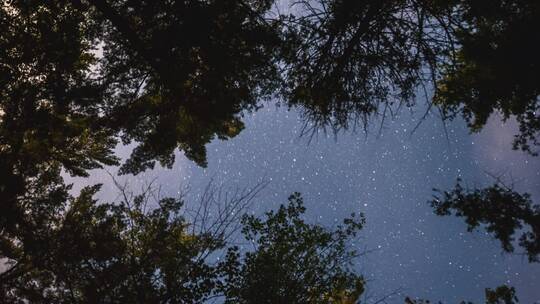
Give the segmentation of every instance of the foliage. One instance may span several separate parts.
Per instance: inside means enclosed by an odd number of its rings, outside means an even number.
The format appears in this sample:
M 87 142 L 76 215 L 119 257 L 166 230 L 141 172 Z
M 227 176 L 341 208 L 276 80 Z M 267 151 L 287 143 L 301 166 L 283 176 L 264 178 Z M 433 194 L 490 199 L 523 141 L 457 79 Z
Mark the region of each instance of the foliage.
M 7 270 L 0 274 L 0 291 L 6 303 L 21 303 L 25 301 L 36 303 L 199 303 L 211 295 L 217 280 L 217 271 L 206 259 L 207 253 L 224 247 L 223 241 L 206 234 L 192 235 L 187 228 L 189 224 L 181 213 L 182 201 L 168 198 L 159 200 L 158 207 L 146 212 L 147 194 L 137 196 L 131 201 L 122 201 L 116 204 L 99 203 L 93 197 L 101 186 L 97 185 L 83 189 L 78 197 L 69 197 L 68 201 L 58 200 L 59 206 L 54 210 L 43 210 L 50 213 L 49 217 L 37 223 L 20 239 L 3 237 L 0 255 L 7 260 Z
M 350 120 L 362 120 L 366 124 L 369 117 L 378 114 L 403 102 L 412 103 L 416 87 L 424 80 L 423 67 L 434 67 L 440 55 L 440 49 L 446 47 L 440 35 L 428 27 L 436 25 L 428 8 L 418 4 L 414 1 L 393 0 L 387 1 L 364 1 L 320 0 L 318 1 L 297 1 L 298 10 L 306 13 L 289 16 L 287 20 L 283 58 L 285 65 L 285 86 L 283 90 L 285 98 L 289 103 L 305 110 L 308 118 L 318 127 L 329 125 L 336 129 L 348 126 Z M 435 41 L 442 42 L 437 45 Z
M 176 147 L 201 166 L 207 165 L 205 145 L 215 138 L 226 139 L 236 136 L 243 129 L 242 116 L 245 111 L 256 110 L 267 97 L 279 97 L 286 105 L 300 107 L 315 127 L 331 126 L 337 130 L 361 119 L 366 125 L 371 116 L 391 113 L 402 104 L 413 105 L 417 91 L 427 85 L 437 88 L 433 103 L 442 108 L 449 119 L 460 113 L 469 121 L 472 130 L 480 129 L 494 110 L 508 118 L 514 114 L 520 123 L 520 132 L 514 146 L 532 152 L 538 130 L 538 80 L 534 75 L 537 64 L 539 5 L 531 0 L 493 1 L 446 0 L 428 1 L 393 0 L 381 1 L 331 0 L 299 1 L 290 7 L 294 13 L 275 12 L 273 0 L 243 1 L 111 1 L 101 0 L 35 1 L 9 1 L 1 9 L 0 69 L 2 154 L 8 153 L 5 168 L 12 171 L 15 156 L 25 155 L 30 164 L 55 159 L 73 174 L 82 175 L 85 171 L 116 161 L 110 152 L 118 136 L 126 143 L 135 142 L 137 146 L 120 172 L 135 174 L 153 167 L 156 160 L 165 166 L 172 166 Z
M 364 221 L 363 217 L 346 219 L 343 226 L 338 226 L 335 231 L 330 231 L 320 226 L 305 223 L 301 216 L 305 211 L 301 196 L 297 192 L 289 197 L 289 204 L 281 207 L 275 212 L 267 212 L 264 220 L 251 216 L 244 216 L 243 221 L 244 227 L 242 231 L 247 240 L 253 244 L 255 250 L 242 253 L 235 247 L 229 249 L 226 262 L 229 266 L 224 287 L 226 299 L 225 303 L 356 303 L 364 290 L 364 279 L 350 269 L 352 259 L 357 256 L 356 251 L 347 248 L 347 242 L 363 225 Z
M 463 0 L 458 2 L 461 12 L 456 18 L 459 25 L 455 30 L 455 36 L 461 46 L 455 53 L 455 61 L 447 66 L 443 78 L 438 82 L 435 100 L 450 117 L 460 113 L 467 121 L 472 131 L 479 131 L 493 112 L 499 112 L 506 120 L 514 116 L 520 124 L 520 132 L 515 138 L 514 147 L 536 154 L 534 146 L 539 145 L 537 138 L 540 127 L 539 103 L 540 81 L 536 75 L 540 64 L 538 54 L 540 50 L 540 35 L 536 29 L 540 27 L 540 5 L 538 1 L 530 0 L 493 1 L 489 0 Z
M 348 269 L 348 259 L 355 255 L 345 247 L 345 241 L 361 227 L 362 221 L 350 220 L 333 232 L 300 220 L 304 210 L 299 195 L 292 195 L 290 205 L 266 216 L 266 221 L 246 216 L 244 233 L 258 248 L 245 254 L 232 247 L 225 270 L 204 262 L 208 253 L 225 247 L 222 236 L 187 232 L 190 223 L 180 214 L 181 201 L 164 199 L 154 211 L 145 210 L 143 197 L 112 204 L 98 203 L 93 197 L 100 187 L 85 188 L 77 198 L 69 194 L 71 187 L 64 183 L 61 172 L 87 177 L 89 170 L 119 163 L 113 151 L 119 140 L 137 145 L 119 172 L 137 174 L 155 165 L 172 166 L 176 148 L 203 167 L 207 164 L 205 145 L 215 138 L 229 139 L 243 131 L 242 113 L 257 110 L 266 98 L 276 97 L 289 106 L 300 107 L 316 127 L 345 128 L 360 119 L 366 124 L 371 116 L 394 111 L 394 106 L 413 105 L 416 92 L 427 84 L 436 88 L 432 104 L 441 108 L 448 119 L 462 114 L 473 131 L 481 129 L 493 112 L 501 112 L 505 119 L 515 116 L 521 127 L 513 147 L 533 153 L 540 127 L 538 103 L 538 59 L 540 3 L 532 0 L 385 0 L 319 0 L 294 2 L 299 12 L 273 15 L 274 0 L 199 0 L 143 1 L 73 0 L 69 1 L 13 0 L 0 3 L 0 258 L 8 259 L 9 268 L 0 274 L 0 290 L 11 302 L 198 302 L 215 295 L 216 289 L 225 293 L 228 301 L 254 303 L 256 292 L 267 292 L 267 298 L 292 303 L 353 302 L 363 291 L 363 280 Z M 538 261 L 539 244 L 538 209 L 533 207 L 529 197 L 498 186 L 467 192 L 458 185 L 454 191 L 444 193 L 442 201 L 434 201 L 438 214 L 465 216 L 471 230 L 484 223 L 510 252 L 514 233 L 525 225 L 532 227 L 518 240 L 532 261 Z
M 38 195 L 39 188 L 33 188 L 36 183 L 46 188 L 47 180 L 52 180 L 51 188 L 61 181 L 58 175 L 60 167 L 73 175 L 86 176 L 88 170 L 116 164 L 117 160 L 112 151 L 116 143 L 112 132 L 99 126 L 101 118 L 99 107 L 101 100 L 100 86 L 88 73 L 96 58 L 91 53 L 96 33 L 91 24 L 85 23 L 85 13 L 75 9 L 68 4 L 53 2 L 41 5 L 32 1 L 14 2 L 10 4 L 3 3 L 0 12 L 0 127 L 0 195 L 3 207 L 10 212 L 0 212 L 0 223 L 18 220 L 17 214 L 25 213 L 25 208 L 43 208 L 39 206 L 30 206 L 26 196 Z M 1 229 L 12 229 L 3 225 Z M 41 205 L 47 201 L 40 200 Z
M 107 76 L 109 98 L 107 114 L 110 118 L 109 125 L 121 132 L 124 143 L 135 141 L 140 143 L 128 161 L 120 170 L 124 173 L 137 173 L 152 167 L 155 159 L 165 166 L 171 166 L 174 160 L 173 151 L 177 147 L 184 151 L 186 156 L 202 166 L 206 166 L 206 154 L 205 145 L 215 137 L 225 139 L 235 136 L 244 128 L 240 118 L 242 111 L 255 108 L 259 99 L 269 94 L 277 78 L 273 55 L 278 39 L 277 28 L 260 18 L 268 11 L 271 1 L 255 1 L 250 4 L 235 0 L 154 2 L 156 1 L 123 1 L 112 3 L 101 0 L 91 0 L 87 9 L 93 11 L 92 16 L 103 23 L 103 56 L 100 73 Z
M 515 295 L 515 291 L 514 287 L 510 287 L 506 285 L 502 285 L 493 290 L 487 287 L 485 290 L 485 304 L 515 304 L 519 303 L 518 299 Z M 428 304 L 433 303 L 428 300 L 416 299 L 412 299 L 408 297 L 405 300 L 405 304 Z M 463 301 L 459 304 L 474 304 L 471 302 L 467 302 Z M 441 301 L 437 303 L 442 304 Z
M 488 288 L 485 290 L 486 300 L 486 304 L 510 304 L 519 303 L 518 299 L 515 294 L 515 288 L 504 285 L 498 286 L 494 291 Z
M 431 202 L 437 215 L 446 216 L 453 214 L 458 217 L 464 217 L 470 232 L 483 224 L 487 232 L 493 233 L 496 238 L 500 240 L 503 249 L 507 252 L 514 252 L 513 242 L 515 233 L 522 232 L 518 243 L 525 251 L 530 262 L 538 262 L 540 253 L 540 206 L 533 205 L 528 194 L 521 194 L 498 184 L 482 189 L 464 189 L 459 179 L 453 191 L 443 191 L 441 196 L 436 196 Z
M 268 212 L 265 221 L 248 215 L 243 220 L 243 233 L 248 240 L 257 241 L 258 247 L 241 258 L 237 247 L 229 247 L 226 262 L 216 263 L 209 257 L 220 252 L 227 245 L 223 233 L 218 234 L 205 231 L 194 233 L 190 226 L 195 224 L 185 219 L 182 200 L 167 198 L 157 200 L 158 207 L 150 208 L 152 193 L 147 192 L 131 198 L 124 194 L 124 200 L 114 204 L 99 203 L 94 197 L 101 185 L 83 188 L 78 197 L 58 197 L 58 206 L 53 210 L 49 207 L 24 234 L 23 239 L 11 238 L 3 234 L 0 252 L 8 268 L 0 274 L 0 292 L 5 303 L 52 303 L 199 303 L 223 293 L 229 303 L 259 303 L 262 298 L 269 303 L 353 303 L 363 291 L 363 279 L 348 268 L 356 253 L 346 247 L 347 242 L 362 227 L 363 219 L 347 219 L 343 227 L 331 232 L 320 226 L 306 224 L 299 216 L 305 211 L 299 194 L 292 195 L 288 206 L 282 206 L 276 213 Z M 223 217 L 216 225 L 231 225 Z

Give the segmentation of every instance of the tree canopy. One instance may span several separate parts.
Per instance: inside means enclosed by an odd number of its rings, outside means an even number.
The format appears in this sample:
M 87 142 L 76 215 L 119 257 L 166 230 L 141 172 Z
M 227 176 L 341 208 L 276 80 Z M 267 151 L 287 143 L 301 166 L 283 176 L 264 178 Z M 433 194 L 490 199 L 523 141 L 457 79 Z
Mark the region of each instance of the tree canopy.
M 0 3 L 0 258 L 8 260 L 9 268 L 0 274 L 0 290 L 11 302 L 199 302 L 221 291 L 229 302 L 254 303 L 253 292 L 264 287 L 269 299 L 294 303 L 348 303 L 363 292 L 363 280 L 347 268 L 346 258 L 354 254 L 343 245 L 362 225 L 352 219 L 335 232 L 301 221 L 303 209 L 299 195 L 292 195 L 290 205 L 268 214 L 264 220 L 246 216 L 244 234 L 258 249 L 247 253 L 229 247 L 226 264 L 213 265 L 198 257 L 227 247 L 223 239 L 215 235 L 185 233 L 190 224 L 181 214 L 181 200 L 161 199 L 153 211 L 143 209 L 144 196 L 115 203 L 98 202 L 93 198 L 100 186 L 87 187 L 77 196 L 71 195 L 61 175 L 62 170 L 74 176 L 87 176 L 89 170 L 119 164 L 121 174 L 136 174 L 160 164 L 170 168 L 177 148 L 202 167 L 206 165 L 206 144 L 216 138 L 229 139 L 243 131 L 242 114 L 256 110 L 270 97 L 289 107 L 298 107 L 316 128 L 346 128 L 353 122 L 369 123 L 369 118 L 417 103 L 418 92 L 431 87 L 435 93 L 426 100 L 431 107 L 439 107 L 447 120 L 462 115 L 472 131 L 479 131 L 492 113 L 500 112 L 506 120 L 514 116 L 520 124 L 513 147 L 535 155 L 540 124 L 538 67 L 540 2 L 532 0 L 298 0 L 287 13 L 278 11 L 274 0 L 200 0 L 140 1 L 76 0 L 67 1 L 13 0 Z M 465 216 L 471 229 L 482 223 L 501 240 L 504 250 L 512 251 L 512 235 L 525 224 L 532 228 L 519 239 L 532 262 L 539 258 L 538 211 L 527 196 L 497 186 L 468 193 L 459 186 L 433 203 L 439 214 Z M 128 160 L 121 165 L 113 150 L 119 143 L 136 145 Z M 293 252 L 301 252 L 286 264 L 279 262 Z
M 0 253 L 7 269 L 0 274 L 0 293 L 5 303 L 168 303 L 200 303 L 219 296 L 227 303 L 260 303 L 263 298 L 268 303 L 354 303 L 363 292 L 364 280 L 351 270 L 356 252 L 347 246 L 352 237 L 362 228 L 363 217 L 346 219 L 343 225 L 332 231 L 322 226 L 306 223 L 302 217 L 305 210 L 301 196 L 295 193 L 286 205 L 282 205 L 277 212 L 269 212 L 264 219 L 244 216 L 242 233 L 246 241 L 255 241 L 258 245 L 254 250 L 240 249 L 227 243 L 228 227 L 235 224 L 235 217 L 227 214 L 201 229 L 196 219 L 188 216 L 182 199 L 158 198 L 150 191 L 134 196 L 123 193 L 123 199 L 115 203 L 100 203 L 93 197 L 99 189 L 100 185 L 83 188 L 79 196 L 58 197 L 56 209 L 49 204 L 42 204 L 42 216 L 34 219 L 36 223 L 18 240 L 2 234 Z M 253 197 L 249 193 L 229 201 L 239 207 Z M 222 262 L 215 261 L 216 254 L 225 256 Z
M 516 295 L 515 288 L 505 285 L 501 285 L 494 289 L 488 288 L 485 289 L 485 304 L 515 304 L 520 303 Z M 405 300 L 405 304 L 426 304 L 435 303 L 428 300 L 416 299 L 412 299 L 408 297 Z M 474 304 L 471 302 L 467 302 L 463 301 L 459 304 Z M 437 303 L 442 304 L 441 301 Z
M 429 103 L 442 109 L 449 119 L 459 114 L 468 120 L 472 131 L 480 130 L 492 112 L 501 112 L 507 119 L 513 114 L 521 124 L 514 146 L 534 153 L 539 125 L 537 65 L 539 4 L 532 0 L 492 1 L 418 1 L 406 0 L 370 1 L 320 0 L 295 2 L 290 12 L 276 12 L 274 1 L 138 1 L 74 0 L 70 1 L 11 1 L 2 5 L 2 105 L 3 149 L 17 155 L 29 149 L 35 163 L 52 157 L 74 174 L 112 162 L 111 150 L 119 136 L 124 143 L 137 142 L 137 147 L 122 168 L 123 173 L 138 173 L 152 167 L 156 160 L 167 166 L 172 165 L 176 147 L 201 166 L 206 164 L 205 145 L 214 138 L 228 139 L 243 130 L 242 113 L 260 107 L 262 99 L 273 97 L 287 105 L 302 108 L 308 119 L 318 127 L 342 128 L 359 119 L 366 123 L 373 115 L 381 115 L 401 104 L 412 105 L 421 86 L 435 87 L 434 97 Z M 42 132 L 48 132 L 48 142 L 37 144 L 36 139 L 44 142 Z
M 487 232 L 493 233 L 496 238 L 500 240 L 503 249 L 507 252 L 514 252 L 514 234 L 521 232 L 519 239 L 519 244 L 524 250 L 530 262 L 539 262 L 540 254 L 540 206 L 533 204 L 528 194 L 520 194 L 505 186 L 497 184 L 481 189 L 464 189 L 459 180 L 453 190 L 442 192 L 431 201 L 431 205 L 435 208 L 435 213 L 442 216 L 454 215 L 458 217 L 464 217 L 470 232 L 483 224 Z
M 306 223 L 300 217 L 305 211 L 302 199 L 298 192 L 289 197 L 289 204 L 281 207 L 275 212 L 266 212 L 266 219 L 262 220 L 253 216 L 244 216 L 243 221 L 244 227 L 242 231 L 247 240 L 253 243 L 255 250 L 243 254 L 239 253 L 237 248 L 230 248 L 227 257 L 228 263 L 237 267 L 226 274 L 225 287 L 226 303 L 334 303 L 338 304 L 357 303 L 364 290 L 364 280 L 350 268 L 357 254 L 355 250 L 348 248 L 348 240 L 362 228 L 364 220 L 361 216 L 357 218 L 353 215 L 333 232 L 320 226 Z

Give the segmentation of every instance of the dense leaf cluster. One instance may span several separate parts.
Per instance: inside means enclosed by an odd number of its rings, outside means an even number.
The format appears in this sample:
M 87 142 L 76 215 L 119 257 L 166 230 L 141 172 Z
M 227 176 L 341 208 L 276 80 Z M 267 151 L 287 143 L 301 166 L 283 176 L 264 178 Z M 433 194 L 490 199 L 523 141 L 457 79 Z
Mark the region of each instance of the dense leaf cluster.
M 276 212 L 267 212 L 265 221 L 250 215 L 243 218 L 244 227 L 242 231 L 248 241 L 253 243 L 255 250 L 244 254 L 243 258 L 237 248 L 230 248 L 227 255 L 228 262 L 238 267 L 234 271 L 227 273 L 225 289 L 226 303 L 356 303 L 364 290 L 364 280 L 348 267 L 357 255 L 356 251 L 349 249 L 347 241 L 361 229 L 364 221 L 362 217 L 357 218 L 354 216 L 345 220 L 343 226 L 338 226 L 336 231 L 329 231 L 319 226 L 305 223 L 300 217 L 305 210 L 300 195 L 296 193 L 289 197 L 289 205 L 280 207 Z

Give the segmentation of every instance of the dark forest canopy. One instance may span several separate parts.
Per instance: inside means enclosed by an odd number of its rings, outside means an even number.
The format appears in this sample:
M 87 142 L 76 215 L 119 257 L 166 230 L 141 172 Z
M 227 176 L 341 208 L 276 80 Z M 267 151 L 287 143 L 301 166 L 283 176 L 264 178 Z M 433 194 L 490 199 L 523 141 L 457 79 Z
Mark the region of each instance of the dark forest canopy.
M 9 1 L 3 5 L 1 14 L 2 122 L 2 152 L 58 162 L 79 176 L 87 169 L 110 162 L 115 139 L 119 136 L 125 144 L 134 140 L 138 145 L 122 168 L 123 173 L 137 173 L 153 166 L 155 160 L 168 167 L 174 162 L 173 151 L 178 148 L 200 165 L 206 165 L 205 145 L 214 138 L 232 138 L 243 129 L 242 112 L 257 109 L 262 99 L 274 97 L 287 105 L 300 107 L 315 126 L 347 127 L 352 121 L 367 119 L 403 103 L 412 105 L 420 85 L 435 87 L 435 98 L 429 102 L 443 109 L 447 117 L 464 116 L 473 131 L 479 130 L 494 111 L 501 112 L 505 117 L 516 116 L 521 125 L 514 146 L 535 153 L 536 138 L 540 124 L 538 113 L 539 78 L 536 74 L 539 47 L 538 24 L 539 5 L 537 1 L 450 1 L 338 1 L 334 0 L 300 1 L 292 7 L 297 14 L 275 14 L 274 1 L 90 1 Z
M 254 244 L 253 249 L 240 252 L 239 248 L 228 244 L 227 236 L 237 223 L 237 217 L 225 212 L 222 217 L 211 219 L 205 212 L 190 217 L 181 198 L 156 198 L 151 190 L 135 196 L 123 193 L 123 199 L 113 204 L 98 203 L 92 196 L 99 190 L 99 185 L 83 189 L 78 197 L 69 196 L 58 198 L 56 206 L 42 205 L 42 213 L 32 218 L 35 225 L 21 236 L 19 243 L 3 234 L 0 240 L 0 253 L 7 262 L 2 266 L 7 269 L 0 273 L 0 293 L 3 303 L 202 303 L 211 299 L 220 298 L 227 303 L 352 303 L 358 300 L 364 289 L 364 280 L 351 270 L 357 253 L 346 245 L 363 225 L 363 217 L 351 217 L 333 230 L 304 222 L 303 201 L 299 194 L 292 195 L 287 204 L 261 218 L 243 216 L 240 221 L 244 238 Z M 232 198 L 225 207 L 233 211 L 242 211 L 242 207 L 252 199 L 255 189 Z M 224 255 L 224 260 L 215 262 L 215 255 Z M 157 204 L 151 211 L 146 205 Z
M 86 188 L 78 197 L 72 197 L 61 176 L 62 169 L 74 176 L 87 176 L 89 170 L 119 164 L 121 174 L 136 174 L 153 167 L 156 161 L 172 167 L 176 148 L 202 167 L 206 165 L 206 144 L 215 138 L 229 139 L 243 131 L 242 113 L 258 110 L 264 100 L 272 98 L 285 105 L 299 108 L 316 128 L 347 128 L 353 121 L 367 123 L 370 117 L 416 103 L 416 93 L 426 87 L 435 91 L 428 104 L 440 108 L 446 119 L 463 116 L 473 132 L 481 130 L 491 113 L 500 112 L 506 120 L 514 116 L 521 126 L 513 147 L 536 155 L 540 125 L 539 106 L 540 2 L 533 0 L 330 0 L 296 1 L 290 12 L 278 12 L 273 0 L 153 1 L 72 0 L 66 1 L 13 0 L 0 2 L 0 257 L 16 261 L 12 269 L 1 274 L 1 291 L 15 300 L 20 298 L 89 301 L 97 297 L 108 303 L 110 299 L 134 296 L 147 302 L 167 302 L 167 296 L 193 300 L 212 296 L 216 288 L 236 303 L 253 303 L 253 291 L 272 278 L 258 277 L 265 267 L 283 267 L 271 253 L 305 249 L 319 271 L 325 271 L 330 258 L 313 253 L 336 238 L 330 247 L 336 255 L 348 254 L 340 245 L 353 231 L 329 232 L 294 219 L 304 212 L 297 196 L 291 198 L 291 206 L 267 215 L 266 223 L 252 217 L 245 220 L 247 234 L 262 250 L 245 256 L 231 248 L 227 265 L 191 264 L 200 253 L 225 248 L 222 238 L 183 233 L 188 224 L 178 212 L 182 202 L 169 199 L 161 201 L 157 209 L 147 214 L 124 203 L 104 205 L 93 198 L 99 187 Z M 470 219 L 472 227 L 485 222 L 501 239 L 504 249 L 511 249 L 511 236 L 521 223 L 504 221 L 506 231 L 498 229 L 492 201 L 499 198 L 505 202 L 518 201 L 509 209 L 534 228 L 533 238 L 526 236 L 522 245 L 532 250 L 531 261 L 538 255 L 537 227 L 525 218 L 534 212 L 527 197 L 495 187 L 466 194 L 459 189 L 445 194 L 445 204 L 435 206 L 442 215 L 453 209 Z M 363 281 L 344 266 L 324 281 L 312 276 L 311 285 L 299 285 L 303 298 L 291 302 L 341 303 L 362 293 Z M 119 142 L 137 144 L 129 159 L 121 165 L 113 150 Z M 297 246 L 282 248 L 264 237 L 266 232 L 275 230 Z M 290 279 L 287 284 L 296 286 L 294 266 L 275 270 Z M 175 266 L 188 264 L 202 277 L 186 277 Z M 287 228 L 300 233 L 292 242 Z M 98 285 L 111 289 L 93 295 Z M 133 290 L 148 290 L 148 294 L 134 295 Z M 312 289 L 321 289 L 323 293 L 311 295 Z M 175 255 L 187 248 L 188 255 Z M 169 287 L 182 294 L 170 294 Z M 270 286 L 281 291 L 284 286 Z

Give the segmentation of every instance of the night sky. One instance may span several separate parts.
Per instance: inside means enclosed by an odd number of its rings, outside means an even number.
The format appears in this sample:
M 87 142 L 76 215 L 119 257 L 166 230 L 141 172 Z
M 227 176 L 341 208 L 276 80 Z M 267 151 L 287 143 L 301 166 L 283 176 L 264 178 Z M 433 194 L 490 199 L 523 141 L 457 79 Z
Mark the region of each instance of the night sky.
M 471 135 L 462 120 L 447 123 L 448 139 L 438 115 L 430 115 L 412 135 L 411 133 L 423 111 L 405 112 L 391 120 L 387 119 L 379 136 L 379 122 L 374 121 L 367 134 L 361 130 L 341 132 L 336 137 L 332 132 L 316 134 L 312 139 L 300 136 L 304 121 L 298 111 L 268 105 L 255 113 L 247 113 L 244 119 L 247 127 L 238 137 L 227 141 L 214 140 L 208 147 L 208 169 L 200 168 L 179 153 L 173 169 L 158 169 L 133 177 L 127 177 L 132 185 L 155 178 L 165 194 L 175 196 L 179 189 L 189 186 L 188 200 L 196 201 L 203 188 L 211 181 L 228 189 L 251 187 L 261 180 L 269 182 L 249 211 L 257 214 L 285 203 L 292 192 L 301 192 L 308 210 L 306 214 L 307 220 L 331 227 L 353 212 L 366 214 L 367 224 L 353 244 L 359 251 L 367 252 L 357 260 L 358 271 L 368 279 L 366 297 L 371 303 L 397 290 L 400 294 L 387 299 L 387 303 L 403 303 L 404 296 L 418 297 L 448 303 L 470 300 L 482 304 L 484 297 L 484 288 L 507 284 L 515 287 L 521 303 L 540 303 L 540 265 L 528 263 L 525 256 L 504 254 L 498 241 L 482 232 L 468 233 L 462 218 L 435 216 L 427 201 L 433 196 L 432 187 L 451 190 L 458 176 L 469 186 L 487 186 L 495 181 L 489 174 L 502 176 L 507 184 L 513 183 L 517 191 L 531 193 L 535 202 L 540 201 L 540 159 L 510 149 L 515 126 L 511 121 L 504 124 L 497 119 L 492 119 L 481 133 Z M 101 171 L 95 171 L 89 182 L 110 182 L 110 178 Z M 109 183 L 102 189 L 101 198 L 114 199 L 116 191 Z M 118 148 L 119 153 L 126 156 L 129 148 Z

